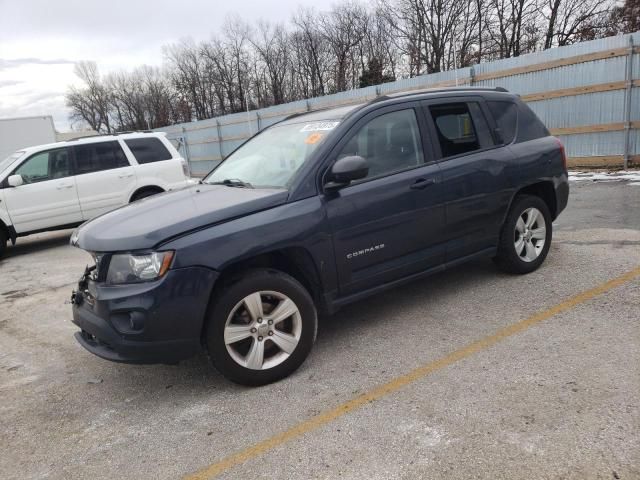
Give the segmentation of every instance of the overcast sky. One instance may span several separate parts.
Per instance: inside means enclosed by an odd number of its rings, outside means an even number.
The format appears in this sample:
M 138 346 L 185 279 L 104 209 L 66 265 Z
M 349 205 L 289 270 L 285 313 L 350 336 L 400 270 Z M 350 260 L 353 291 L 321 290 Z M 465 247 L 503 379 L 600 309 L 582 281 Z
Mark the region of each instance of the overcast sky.
M 69 130 L 68 112 L 64 104 L 64 96 L 68 86 L 78 82 L 73 73 L 74 63 L 80 60 L 96 60 L 101 73 L 122 69 L 129 69 L 143 64 L 162 65 L 162 46 L 188 36 L 198 40 L 207 39 L 220 28 L 226 16 L 236 14 L 248 21 L 263 19 L 271 21 L 288 21 L 299 5 L 312 6 L 319 4 L 311 0 L 208 0 L 113 0 L 107 1 L 85 0 L 0 0 L 0 118 L 39 115 L 52 115 L 59 131 Z

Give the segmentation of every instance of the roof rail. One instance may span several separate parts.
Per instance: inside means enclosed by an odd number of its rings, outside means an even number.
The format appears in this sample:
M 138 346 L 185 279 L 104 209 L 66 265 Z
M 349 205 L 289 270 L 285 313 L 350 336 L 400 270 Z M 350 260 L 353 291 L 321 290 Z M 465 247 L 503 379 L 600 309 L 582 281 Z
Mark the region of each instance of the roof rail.
M 491 91 L 508 92 L 508 90 L 503 87 L 484 87 L 462 86 L 458 86 L 456 87 L 435 87 L 409 91 L 403 91 L 389 94 L 378 97 L 370 102 L 371 103 L 388 99 L 397 98 L 407 96 L 430 93 L 464 91 Z
M 128 131 L 122 131 L 110 133 L 102 134 L 95 134 L 76 137 L 71 138 L 66 140 L 67 142 L 79 140 L 87 138 L 91 138 L 107 136 L 114 136 L 126 134 L 137 133 L 155 133 L 151 130 L 132 130 Z
M 93 135 L 88 135 L 70 138 L 64 141 L 69 142 L 85 138 L 92 138 L 104 136 L 106 134 L 91 134 Z
M 506 88 L 498 86 L 499 87 L 484 87 L 461 86 L 457 87 L 435 87 L 416 90 L 403 91 L 379 96 L 367 102 L 362 102 L 362 107 L 383 101 L 401 97 L 428 93 L 432 93 L 452 91 L 486 91 L 509 92 Z M 318 109 L 308 110 L 291 114 L 276 123 L 283 122 L 307 114 L 337 108 L 340 106 L 326 106 Z M 355 105 L 361 102 L 354 102 Z M 120 132 L 123 133 L 130 133 L 128 132 Z
M 130 134 L 133 133 L 154 133 L 153 130 L 147 129 L 143 130 L 137 130 L 121 131 L 113 133 L 112 135 Z

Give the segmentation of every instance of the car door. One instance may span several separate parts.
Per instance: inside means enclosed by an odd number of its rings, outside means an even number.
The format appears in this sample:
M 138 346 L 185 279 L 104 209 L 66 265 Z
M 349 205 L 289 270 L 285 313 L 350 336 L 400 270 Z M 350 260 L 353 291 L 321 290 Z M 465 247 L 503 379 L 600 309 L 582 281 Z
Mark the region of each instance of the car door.
M 364 157 L 370 166 L 368 176 L 335 192 L 325 192 L 323 196 L 332 233 L 341 297 L 385 283 L 440 264 L 444 258 L 444 248 L 441 244 L 442 228 L 444 224 L 444 208 L 439 199 L 440 177 L 438 164 L 433 161 L 430 148 L 423 141 L 421 125 L 424 121 L 417 111 L 418 103 L 406 103 L 380 109 L 363 117 L 336 146 L 331 155 L 332 162 L 345 156 L 358 155 Z
M 4 195 L 7 210 L 14 227 L 18 233 L 22 233 L 80 223 L 82 218 L 75 181 L 72 175 L 72 165 L 69 149 L 64 147 L 35 153 L 24 161 L 13 171 L 11 175 L 21 175 L 24 183 L 16 187 L 5 186 Z
M 509 149 L 495 145 L 487 120 L 487 114 L 481 98 L 471 97 L 454 97 L 443 99 L 424 101 L 423 106 L 438 155 L 442 176 L 442 190 L 446 204 L 446 260 L 450 262 L 495 246 L 497 242 L 502 222 L 511 197 L 511 192 L 506 171 L 512 157 Z
M 83 218 L 87 220 L 119 207 L 128 203 L 131 195 L 135 189 L 137 182 L 134 169 L 127 158 L 118 141 L 112 141 L 78 144 L 72 147 L 73 152 L 78 192 Z

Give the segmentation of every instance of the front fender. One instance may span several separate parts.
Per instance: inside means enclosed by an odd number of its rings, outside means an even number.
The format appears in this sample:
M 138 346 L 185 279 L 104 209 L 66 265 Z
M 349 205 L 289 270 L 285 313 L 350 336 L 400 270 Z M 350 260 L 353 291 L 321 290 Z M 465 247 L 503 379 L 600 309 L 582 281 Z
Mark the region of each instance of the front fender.
M 301 249 L 309 253 L 323 289 L 330 290 L 336 285 L 336 274 L 332 243 L 324 208 L 318 196 L 285 204 L 194 231 L 164 243 L 158 248 L 177 250 L 173 268 L 201 265 L 217 271 L 223 271 L 230 265 L 272 252 Z

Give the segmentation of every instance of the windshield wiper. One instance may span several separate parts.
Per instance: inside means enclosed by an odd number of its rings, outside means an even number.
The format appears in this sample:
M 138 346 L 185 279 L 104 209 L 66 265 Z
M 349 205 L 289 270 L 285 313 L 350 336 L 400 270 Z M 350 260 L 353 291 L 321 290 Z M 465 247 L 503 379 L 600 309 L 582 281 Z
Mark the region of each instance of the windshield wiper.
M 250 188 L 254 188 L 251 183 L 242 181 L 243 180 L 237 179 L 226 179 L 217 182 L 213 182 L 210 184 L 215 185 L 224 185 L 233 187 Z

